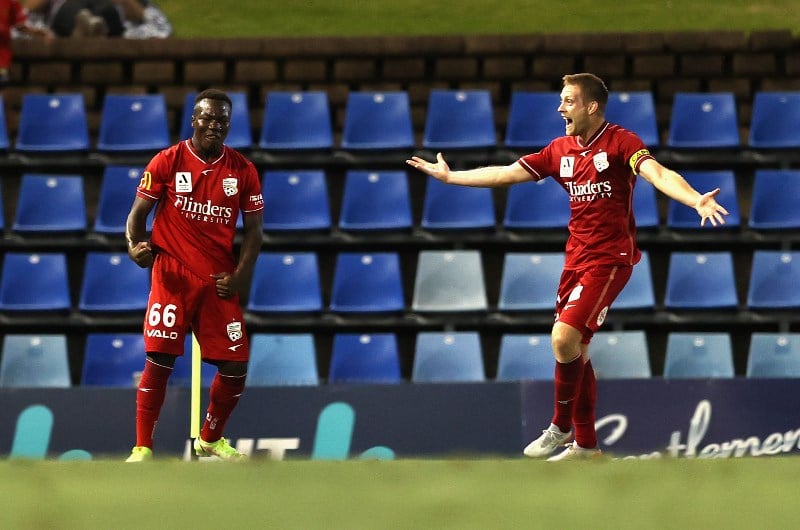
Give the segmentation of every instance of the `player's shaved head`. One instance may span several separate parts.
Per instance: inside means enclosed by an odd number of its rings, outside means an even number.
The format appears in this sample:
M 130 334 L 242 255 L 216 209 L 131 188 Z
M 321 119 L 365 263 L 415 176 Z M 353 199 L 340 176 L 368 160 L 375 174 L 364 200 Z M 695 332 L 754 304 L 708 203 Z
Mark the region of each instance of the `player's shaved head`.
M 205 100 L 212 100 L 227 103 L 228 107 L 232 109 L 232 101 L 226 92 L 216 89 L 206 89 L 197 94 L 195 101 L 194 111 L 196 112 L 201 103 Z

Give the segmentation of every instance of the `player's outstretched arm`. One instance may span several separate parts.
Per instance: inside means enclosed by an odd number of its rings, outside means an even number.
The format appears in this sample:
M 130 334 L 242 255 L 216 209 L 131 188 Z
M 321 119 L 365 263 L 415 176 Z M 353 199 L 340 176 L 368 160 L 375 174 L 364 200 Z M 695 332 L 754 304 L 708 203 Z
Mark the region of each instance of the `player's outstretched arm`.
M 489 166 L 461 171 L 452 171 L 441 153 L 437 153 L 437 162 L 429 162 L 417 156 L 413 156 L 406 161 L 407 164 L 445 183 L 477 187 L 491 187 L 504 186 L 532 179 L 530 175 L 520 164 L 516 163 L 506 166 Z

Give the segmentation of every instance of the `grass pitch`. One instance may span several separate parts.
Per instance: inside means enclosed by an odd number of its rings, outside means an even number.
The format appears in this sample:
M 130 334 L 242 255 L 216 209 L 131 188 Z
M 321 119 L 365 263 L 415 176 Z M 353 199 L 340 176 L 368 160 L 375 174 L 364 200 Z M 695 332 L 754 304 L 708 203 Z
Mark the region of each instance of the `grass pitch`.
M 701 529 L 800 528 L 800 511 L 796 506 L 796 482 L 800 472 L 800 459 L 794 456 L 756 459 L 575 462 L 557 464 L 518 459 L 359 461 L 335 462 L 307 461 L 253 461 L 245 464 L 197 463 L 166 461 L 137 465 L 109 461 L 79 462 L 0 461 L 1 527 L 10 529 L 167 528 L 386 529 L 509 529 L 526 528 Z

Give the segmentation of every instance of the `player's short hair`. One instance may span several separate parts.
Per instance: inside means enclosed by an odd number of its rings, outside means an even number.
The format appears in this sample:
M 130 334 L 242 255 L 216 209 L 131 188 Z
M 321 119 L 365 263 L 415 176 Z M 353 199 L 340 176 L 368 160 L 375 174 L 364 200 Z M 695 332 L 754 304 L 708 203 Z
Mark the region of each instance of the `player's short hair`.
M 208 99 L 220 101 L 227 103 L 232 110 L 232 101 L 226 92 L 222 91 L 222 90 L 210 88 L 202 91 L 198 93 L 195 99 L 195 108 L 199 102 L 204 99 Z
M 564 86 L 569 85 L 576 85 L 580 87 L 584 102 L 597 101 L 601 111 L 604 112 L 608 101 L 608 90 L 603 80 L 594 74 L 590 73 L 565 74 L 562 79 Z

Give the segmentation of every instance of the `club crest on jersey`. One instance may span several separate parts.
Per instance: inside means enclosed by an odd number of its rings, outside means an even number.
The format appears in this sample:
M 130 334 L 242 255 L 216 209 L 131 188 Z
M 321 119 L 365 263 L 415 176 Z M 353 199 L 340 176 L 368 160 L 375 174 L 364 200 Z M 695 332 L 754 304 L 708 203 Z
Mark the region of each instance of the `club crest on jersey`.
M 234 177 L 229 177 L 222 180 L 222 184 L 224 193 L 229 197 L 238 194 L 238 179 Z
M 241 339 L 243 335 L 241 322 L 236 321 L 227 324 L 227 333 L 229 338 L 233 343 Z
M 602 172 L 609 167 L 609 164 L 606 152 L 601 152 L 595 155 L 594 155 L 593 159 L 594 165 L 598 172 Z
M 563 179 L 568 179 L 573 177 L 575 158 L 574 156 L 562 156 L 560 164 L 560 177 Z
M 176 172 L 175 177 L 175 188 L 176 192 L 181 193 L 187 193 L 192 192 L 192 179 L 191 172 Z

